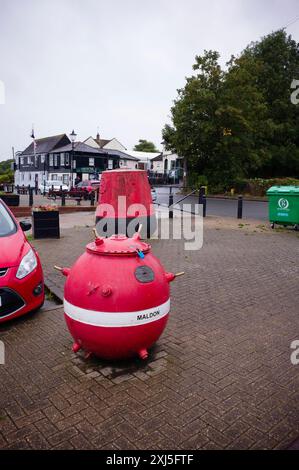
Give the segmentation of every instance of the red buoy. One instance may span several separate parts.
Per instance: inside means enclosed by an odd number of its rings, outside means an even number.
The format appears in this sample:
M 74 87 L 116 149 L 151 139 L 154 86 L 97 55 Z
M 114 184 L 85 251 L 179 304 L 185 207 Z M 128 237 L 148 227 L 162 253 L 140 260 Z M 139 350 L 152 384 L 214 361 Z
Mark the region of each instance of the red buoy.
M 147 349 L 158 340 L 166 325 L 170 308 L 170 295 L 169 282 L 175 278 L 174 274 L 166 272 L 158 259 L 152 254 L 150 245 L 140 240 L 140 236 L 137 232 L 132 238 L 128 238 L 124 235 L 115 235 L 109 238 L 98 238 L 93 242 L 87 245 L 85 253 L 81 255 L 70 270 L 65 269 L 61 270 L 67 277 L 64 294 L 64 305 L 65 319 L 70 332 L 74 339 L 73 349 L 75 353 L 82 348 L 88 353 L 92 353 L 103 358 L 111 359 L 126 358 L 138 355 L 141 359 L 146 359 L 148 355 Z
M 148 238 L 156 231 L 156 219 L 149 181 L 146 171 L 141 170 L 117 169 L 103 172 L 101 176 L 101 180 L 98 204 L 96 211 L 96 223 L 98 235 L 107 237 L 114 234 L 125 233 L 130 237 L 135 233 L 141 223 L 142 225 L 142 238 Z

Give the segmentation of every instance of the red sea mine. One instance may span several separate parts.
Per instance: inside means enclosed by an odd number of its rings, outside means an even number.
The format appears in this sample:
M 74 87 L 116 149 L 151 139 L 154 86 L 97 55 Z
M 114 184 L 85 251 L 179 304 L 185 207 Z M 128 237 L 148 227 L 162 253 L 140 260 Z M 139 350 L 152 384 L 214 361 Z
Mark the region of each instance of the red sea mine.
M 71 268 L 58 268 L 67 276 L 64 293 L 64 311 L 66 323 L 71 334 L 74 339 L 73 349 L 75 353 L 82 348 L 87 353 L 91 353 L 102 358 L 111 359 L 127 358 L 137 356 L 143 359 L 148 358 L 148 350 L 158 339 L 166 326 L 170 309 L 170 292 L 169 283 L 182 273 L 175 274 L 166 272 L 158 259 L 152 254 L 150 245 L 142 241 L 138 232 L 130 238 L 120 234 L 105 238 L 96 238 L 94 242 L 87 245 L 85 253 L 81 255 Z

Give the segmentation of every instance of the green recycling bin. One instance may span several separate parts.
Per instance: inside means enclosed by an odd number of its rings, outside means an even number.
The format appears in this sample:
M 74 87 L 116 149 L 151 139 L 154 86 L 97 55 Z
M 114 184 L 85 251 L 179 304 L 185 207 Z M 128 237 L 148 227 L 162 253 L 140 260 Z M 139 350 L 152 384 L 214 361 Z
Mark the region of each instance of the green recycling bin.
M 299 186 L 273 186 L 267 190 L 267 194 L 269 201 L 269 219 L 271 223 L 273 229 L 275 224 L 284 225 L 294 225 L 297 230 L 299 227 Z

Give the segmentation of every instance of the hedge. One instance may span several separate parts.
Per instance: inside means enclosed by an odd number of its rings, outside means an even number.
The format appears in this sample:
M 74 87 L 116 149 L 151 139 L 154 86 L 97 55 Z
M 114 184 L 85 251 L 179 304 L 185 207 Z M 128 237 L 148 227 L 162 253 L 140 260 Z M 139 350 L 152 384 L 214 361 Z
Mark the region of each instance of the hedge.
M 227 193 L 230 194 L 232 188 L 235 193 L 252 195 L 253 196 L 266 196 L 266 191 L 272 186 L 287 186 L 292 185 L 299 186 L 299 179 L 289 177 L 281 178 L 274 178 L 268 179 L 258 178 L 244 179 L 240 178 L 230 182 L 221 182 L 217 184 L 211 184 L 204 175 L 198 175 L 193 173 L 188 176 L 188 187 L 191 189 L 197 189 L 201 186 L 208 186 L 208 192 L 212 194 L 223 194 Z

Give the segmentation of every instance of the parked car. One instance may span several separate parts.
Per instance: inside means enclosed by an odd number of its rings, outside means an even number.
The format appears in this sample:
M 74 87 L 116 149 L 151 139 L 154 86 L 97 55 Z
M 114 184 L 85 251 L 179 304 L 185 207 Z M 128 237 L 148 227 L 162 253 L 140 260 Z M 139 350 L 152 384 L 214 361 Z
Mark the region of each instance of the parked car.
M 82 181 L 76 185 L 76 189 L 86 191 L 89 193 L 96 190 L 100 185 L 100 180 L 84 180 Z
M 157 198 L 157 196 L 156 189 L 153 187 L 151 187 L 151 191 L 152 199 L 153 202 L 156 202 Z
M 84 198 L 87 199 L 89 198 L 91 193 L 99 188 L 100 184 L 100 180 L 86 180 L 82 181 L 75 186 L 75 190 L 78 191 L 83 192 L 86 194 Z
M 177 180 L 183 177 L 183 169 L 181 168 L 177 168 L 170 170 L 168 176 L 170 180 Z
M 25 314 L 31 311 L 39 309 L 44 304 L 44 286 L 43 273 L 39 257 L 37 253 L 27 240 L 23 232 L 31 229 L 31 223 L 27 222 L 18 222 L 13 215 L 7 206 L 0 199 L 0 323 L 4 322 Z
M 57 180 L 47 180 L 49 181 L 42 182 L 39 186 L 39 190 L 41 194 L 46 193 L 48 193 L 52 188 L 52 186 L 55 191 L 58 191 L 62 188 L 63 191 L 68 191 L 69 189 L 69 187 L 61 181 Z

